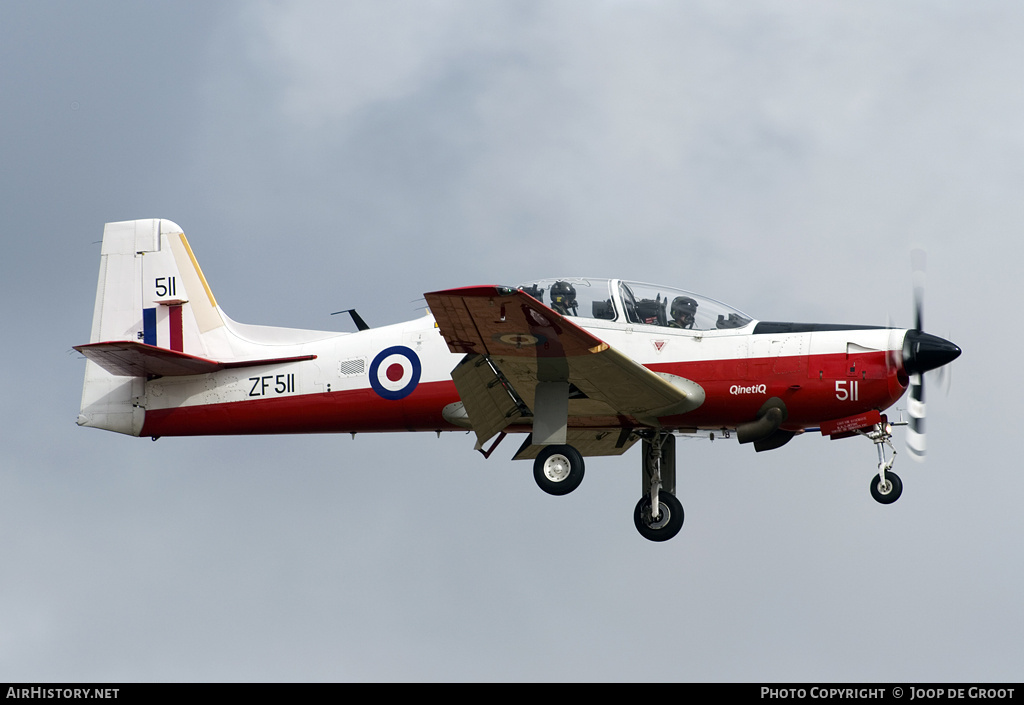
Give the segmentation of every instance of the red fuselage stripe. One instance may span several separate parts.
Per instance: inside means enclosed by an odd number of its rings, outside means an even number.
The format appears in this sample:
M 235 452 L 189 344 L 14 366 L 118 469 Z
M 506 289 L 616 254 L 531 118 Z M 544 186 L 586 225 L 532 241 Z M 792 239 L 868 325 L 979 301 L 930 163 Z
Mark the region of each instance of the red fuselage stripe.
M 409 396 L 399 400 L 384 400 L 371 389 L 329 392 L 153 410 L 147 410 L 141 436 L 157 436 L 319 433 L 378 432 L 455 430 L 459 428 L 442 419 L 441 410 L 448 404 L 459 400 L 453 382 L 421 383 Z
M 825 420 L 843 418 L 872 409 L 885 410 L 901 397 L 906 388 L 893 364 L 886 365 L 886 351 L 868 353 L 758 358 L 655 364 L 650 368 L 698 381 L 706 392 L 706 401 L 697 410 L 662 421 L 668 426 L 714 428 L 729 428 L 754 419 L 762 404 L 770 397 L 780 397 L 787 405 L 788 417 L 784 427 L 794 430 L 818 425 Z M 420 383 L 411 394 L 401 400 L 385 400 L 369 388 L 160 409 L 147 410 L 141 435 L 150 436 L 373 432 L 461 430 L 443 419 L 441 412 L 446 405 L 460 400 L 452 381 Z M 571 425 L 602 426 L 619 425 L 615 417 L 575 418 L 569 420 Z

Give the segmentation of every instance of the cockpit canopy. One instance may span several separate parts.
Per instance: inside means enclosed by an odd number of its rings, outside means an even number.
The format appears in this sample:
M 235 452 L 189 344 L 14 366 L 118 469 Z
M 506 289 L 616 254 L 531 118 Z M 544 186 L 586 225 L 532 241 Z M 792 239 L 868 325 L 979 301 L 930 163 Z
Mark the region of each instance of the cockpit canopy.
M 740 328 L 750 323 L 752 319 L 739 311 L 719 302 L 681 289 L 613 279 L 593 278 L 562 278 L 558 279 L 541 279 L 517 287 L 563 315 L 603 320 L 705 331 Z

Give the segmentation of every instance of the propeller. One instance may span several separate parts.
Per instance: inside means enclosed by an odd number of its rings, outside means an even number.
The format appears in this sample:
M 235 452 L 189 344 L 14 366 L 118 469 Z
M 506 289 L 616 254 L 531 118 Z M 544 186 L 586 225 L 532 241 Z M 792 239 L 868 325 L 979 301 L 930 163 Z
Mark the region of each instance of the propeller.
M 908 412 L 910 418 L 906 444 L 911 456 L 921 462 L 925 457 L 926 453 L 925 419 L 926 415 L 924 376 L 927 371 L 940 368 L 956 359 L 961 353 L 961 349 L 950 341 L 923 332 L 923 307 L 926 255 L 924 250 L 916 249 L 911 254 L 913 270 L 914 294 L 914 327 L 906 333 L 903 346 L 903 369 L 909 375 L 910 393 Z

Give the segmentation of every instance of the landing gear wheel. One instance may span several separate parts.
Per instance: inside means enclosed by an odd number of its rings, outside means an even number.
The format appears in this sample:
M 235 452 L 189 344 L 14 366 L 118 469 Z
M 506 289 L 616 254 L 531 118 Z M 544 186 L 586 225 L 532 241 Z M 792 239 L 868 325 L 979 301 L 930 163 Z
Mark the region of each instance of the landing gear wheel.
M 876 475 L 871 482 L 870 489 L 872 497 L 878 502 L 882 504 L 890 504 L 896 501 L 901 496 L 902 490 L 902 483 L 898 475 L 892 472 L 886 472 L 884 484 L 881 479 L 881 475 Z
M 644 538 L 655 542 L 665 541 L 674 537 L 681 529 L 684 519 L 683 507 L 675 496 L 665 491 L 658 492 L 660 515 L 657 520 L 652 519 L 651 500 L 649 494 L 642 497 L 635 507 L 634 520 L 637 529 Z
M 558 496 L 568 494 L 577 488 L 583 480 L 584 474 L 584 461 L 580 453 L 570 445 L 552 445 L 544 448 L 536 458 L 534 466 L 534 477 L 539 487 L 547 493 Z

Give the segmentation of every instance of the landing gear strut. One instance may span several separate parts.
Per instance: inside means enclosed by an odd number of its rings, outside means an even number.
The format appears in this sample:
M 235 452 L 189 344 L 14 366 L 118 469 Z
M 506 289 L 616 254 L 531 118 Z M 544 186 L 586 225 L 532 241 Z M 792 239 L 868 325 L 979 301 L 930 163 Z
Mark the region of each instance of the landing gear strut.
M 669 432 L 657 430 L 643 439 L 643 468 L 642 496 L 636 506 L 634 513 L 634 523 L 639 533 L 645 538 L 652 541 L 663 541 L 673 538 L 680 530 L 683 524 L 684 516 L 682 505 L 675 496 L 675 437 Z
M 872 440 L 876 446 L 879 460 L 878 465 L 879 473 L 872 479 L 870 487 L 871 496 L 878 502 L 882 504 L 891 504 L 898 500 L 902 492 L 902 481 L 891 469 L 894 463 L 896 452 L 891 442 L 892 434 L 892 426 L 883 415 L 881 422 L 877 424 L 869 431 L 859 431 L 860 434 Z M 889 460 L 885 460 L 885 446 L 891 453 Z

